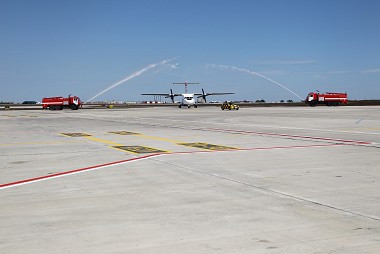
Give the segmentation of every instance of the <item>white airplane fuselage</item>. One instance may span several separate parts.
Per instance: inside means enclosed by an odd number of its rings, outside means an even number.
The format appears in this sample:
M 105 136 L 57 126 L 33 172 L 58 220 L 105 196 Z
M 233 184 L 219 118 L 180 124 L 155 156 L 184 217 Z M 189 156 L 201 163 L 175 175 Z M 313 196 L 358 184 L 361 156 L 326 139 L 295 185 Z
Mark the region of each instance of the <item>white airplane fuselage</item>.
M 184 106 L 186 106 L 190 108 L 192 106 L 197 107 L 196 102 L 194 98 L 194 94 L 183 94 L 183 96 L 181 104 L 180 103 L 179 107 Z

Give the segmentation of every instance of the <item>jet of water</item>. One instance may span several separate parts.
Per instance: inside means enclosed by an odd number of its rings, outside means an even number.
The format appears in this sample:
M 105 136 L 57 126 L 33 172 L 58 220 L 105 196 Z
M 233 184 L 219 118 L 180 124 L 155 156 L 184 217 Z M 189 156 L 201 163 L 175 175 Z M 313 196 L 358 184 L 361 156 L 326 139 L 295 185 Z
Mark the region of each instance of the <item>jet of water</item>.
M 291 93 L 302 100 L 304 99 L 302 98 L 294 92 L 288 88 L 281 84 L 275 81 L 270 78 L 256 72 L 241 68 L 235 67 L 236 66 L 220 65 L 211 65 L 212 67 L 216 67 L 225 69 L 236 70 L 238 71 L 247 73 L 253 75 L 261 77 L 277 85 Z
M 85 103 L 87 103 L 93 100 L 104 93 L 122 84 L 123 83 L 128 81 L 134 78 L 139 76 L 145 72 L 156 67 L 164 65 L 178 58 L 179 57 L 174 57 L 176 58 L 173 58 L 161 61 L 157 63 L 149 65 L 142 69 L 138 71 L 137 71 L 121 80 L 113 84 L 86 101 Z

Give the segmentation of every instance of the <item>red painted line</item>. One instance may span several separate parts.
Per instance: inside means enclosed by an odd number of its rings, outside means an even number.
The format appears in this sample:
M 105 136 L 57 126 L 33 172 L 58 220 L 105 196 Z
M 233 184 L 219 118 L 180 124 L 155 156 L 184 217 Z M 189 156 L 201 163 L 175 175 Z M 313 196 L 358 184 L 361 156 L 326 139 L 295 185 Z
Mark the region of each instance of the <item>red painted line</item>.
M 0 190 L 3 189 L 13 187 L 20 185 L 41 181 L 74 174 L 98 169 L 106 167 L 118 165 L 140 160 L 146 159 L 158 156 L 166 155 L 203 153 L 222 152 L 247 151 L 260 150 L 288 149 L 307 148 L 317 147 L 340 146 L 348 144 L 321 144 L 317 145 L 309 145 L 287 146 L 264 147 L 250 148 L 240 148 L 221 150 L 210 150 L 190 151 L 167 153 L 154 153 L 139 157 L 118 161 L 87 167 L 48 175 L 17 181 L 3 184 L 0 184 Z
M 43 176 L 32 178 L 4 184 L 0 184 L 0 189 L 1 189 L 14 186 L 19 185 L 45 180 L 62 176 L 78 173 L 97 169 L 105 167 L 117 165 L 127 163 L 138 160 L 140 160 L 160 155 L 162 154 L 150 154 L 148 155 L 139 157 L 126 160 L 112 162 L 93 166 L 78 169 L 62 172 L 57 173 Z

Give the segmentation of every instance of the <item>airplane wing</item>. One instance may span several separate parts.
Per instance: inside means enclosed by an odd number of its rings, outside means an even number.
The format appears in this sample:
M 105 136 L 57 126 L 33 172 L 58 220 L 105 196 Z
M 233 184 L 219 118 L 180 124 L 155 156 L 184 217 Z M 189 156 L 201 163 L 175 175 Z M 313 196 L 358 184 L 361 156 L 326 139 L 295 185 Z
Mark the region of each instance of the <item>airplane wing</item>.
M 221 95 L 236 94 L 234 93 L 226 92 L 228 93 L 204 93 L 206 94 L 199 93 L 193 94 L 199 96 L 204 96 L 217 95 Z
M 178 94 L 162 93 L 163 94 L 159 93 L 150 93 L 148 94 L 140 94 L 143 95 L 160 96 L 164 96 L 168 98 L 170 98 L 172 96 L 176 97 L 177 96 L 182 96 L 182 94 Z
M 214 95 L 220 95 L 235 94 L 233 93 L 227 93 L 229 92 L 225 93 L 205 93 L 203 89 L 202 88 L 202 93 L 194 94 L 194 95 L 198 97 L 196 98 L 203 98 L 204 101 L 207 102 L 206 99 L 207 96 Z
M 174 104 L 174 97 L 181 96 L 183 95 L 181 94 L 173 94 L 172 88 L 171 90 L 170 88 L 170 93 L 165 93 L 167 94 L 161 93 L 157 93 L 141 94 L 142 95 L 146 95 L 161 96 L 165 96 L 165 98 L 171 98 L 171 99 Z

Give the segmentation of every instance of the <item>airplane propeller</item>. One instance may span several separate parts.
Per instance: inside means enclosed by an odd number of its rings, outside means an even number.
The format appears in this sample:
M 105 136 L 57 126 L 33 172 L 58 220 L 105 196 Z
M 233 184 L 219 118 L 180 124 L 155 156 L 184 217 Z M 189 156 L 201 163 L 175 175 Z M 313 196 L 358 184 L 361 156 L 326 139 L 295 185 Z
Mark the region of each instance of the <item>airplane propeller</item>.
M 202 89 L 202 95 L 201 95 L 196 98 L 203 98 L 204 102 L 207 103 L 206 96 L 210 95 L 209 94 L 205 94 L 203 87 Z
M 170 93 L 167 97 L 166 95 L 165 98 L 171 98 L 172 102 L 173 103 L 174 103 L 174 99 L 175 95 L 173 93 L 172 89 L 170 89 Z

